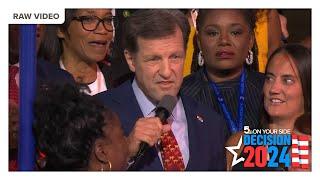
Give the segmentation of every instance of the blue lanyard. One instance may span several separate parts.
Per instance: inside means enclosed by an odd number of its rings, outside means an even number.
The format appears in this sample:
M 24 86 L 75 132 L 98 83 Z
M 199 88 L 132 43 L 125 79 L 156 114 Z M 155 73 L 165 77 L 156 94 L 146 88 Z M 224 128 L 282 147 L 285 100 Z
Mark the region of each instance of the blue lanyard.
M 235 121 L 232 119 L 230 111 L 228 111 L 227 107 L 224 100 L 216 83 L 210 80 L 208 76 L 207 72 L 204 68 L 204 72 L 216 96 L 216 98 L 221 108 L 222 108 L 225 119 L 226 119 L 229 130 L 233 133 L 240 131 L 243 129 L 244 116 L 245 92 L 245 75 L 244 68 L 242 71 L 240 79 L 239 90 L 240 88 L 238 107 L 238 116 L 237 121 Z M 234 123 L 236 122 L 237 124 Z

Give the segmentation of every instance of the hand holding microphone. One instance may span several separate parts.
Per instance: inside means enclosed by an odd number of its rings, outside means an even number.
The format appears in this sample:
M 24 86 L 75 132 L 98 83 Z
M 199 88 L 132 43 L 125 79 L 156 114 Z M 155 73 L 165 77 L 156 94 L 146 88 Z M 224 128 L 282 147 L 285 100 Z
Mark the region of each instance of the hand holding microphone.
M 160 138 L 162 133 L 167 132 L 172 128 L 167 123 L 167 119 L 171 114 L 177 102 L 176 97 L 165 95 L 162 99 L 157 106 L 155 110 L 155 117 L 143 118 L 138 119 L 133 129 L 128 138 L 130 157 L 134 156 L 135 164 L 142 157 L 148 148 L 153 146 L 157 143 Z
M 158 140 L 161 136 L 161 134 L 170 130 L 170 125 L 162 125 L 160 118 L 156 117 L 150 117 L 146 118 L 139 118 L 136 123 L 133 129 L 128 138 L 128 140 L 130 156 L 131 157 L 135 156 L 138 152 L 142 150 L 146 150 L 147 147 L 152 147 Z M 139 145 L 142 144 L 144 145 Z

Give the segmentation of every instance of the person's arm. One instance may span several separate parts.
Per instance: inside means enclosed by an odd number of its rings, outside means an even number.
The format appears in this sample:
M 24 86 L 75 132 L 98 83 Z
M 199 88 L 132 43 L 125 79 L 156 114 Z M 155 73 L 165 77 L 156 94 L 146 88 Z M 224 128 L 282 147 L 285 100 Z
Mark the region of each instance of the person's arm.
M 268 11 L 268 57 L 279 47 L 282 45 L 281 37 L 282 37 L 281 25 L 280 23 L 279 14 L 276 9 L 272 9 Z

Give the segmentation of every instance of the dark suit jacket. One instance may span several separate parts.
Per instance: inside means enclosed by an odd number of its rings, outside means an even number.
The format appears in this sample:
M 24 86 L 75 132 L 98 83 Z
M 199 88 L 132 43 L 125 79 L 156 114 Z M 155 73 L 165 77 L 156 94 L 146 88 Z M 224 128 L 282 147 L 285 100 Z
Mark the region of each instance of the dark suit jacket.
M 187 119 L 189 143 L 189 159 L 186 170 L 225 170 L 225 152 L 224 148 L 225 138 L 224 132 L 226 129 L 225 121 L 215 112 L 204 106 L 185 96 L 181 95 L 182 100 Z M 143 117 L 143 114 L 138 104 L 131 85 L 131 81 L 127 81 L 117 88 L 96 95 L 96 98 L 119 115 L 125 134 L 128 136 L 132 130 L 137 119 Z M 163 170 L 156 148 L 152 146 L 137 164 L 137 170 Z M 198 120 L 197 116 L 202 116 L 203 122 Z
M 61 68 L 55 64 L 53 64 L 44 60 L 45 59 L 38 59 L 37 62 L 37 86 L 39 87 L 44 84 L 53 85 L 61 85 L 69 83 L 70 84 L 75 84 L 75 82 L 71 74 Z

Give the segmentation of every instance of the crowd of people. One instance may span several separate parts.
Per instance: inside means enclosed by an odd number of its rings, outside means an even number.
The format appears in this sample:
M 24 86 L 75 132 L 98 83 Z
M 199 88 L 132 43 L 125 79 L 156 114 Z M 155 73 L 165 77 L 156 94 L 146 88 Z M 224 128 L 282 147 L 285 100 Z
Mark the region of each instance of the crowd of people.
M 284 41 L 289 35 L 282 18 L 275 9 L 267 11 L 268 16 L 272 16 L 273 30 L 269 30 L 270 42 L 266 57 L 265 72 L 259 72 L 259 43 L 256 39 L 256 30 L 262 10 L 244 9 L 204 9 L 187 11 L 194 15 L 189 19 L 184 10 L 164 9 L 136 10 L 123 23 L 116 20 L 114 9 L 67 9 L 65 13 L 65 22 L 61 25 L 46 25 L 38 29 L 39 37 L 37 52 L 37 89 L 34 110 L 35 118 L 33 128 L 36 142 L 37 162 L 36 169 L 48 171 L 105 171 L 114 170 L 171 171 L 206 171 L 245 170 L 242 164 L 232 167 L 230 152 L 226 151 L 225 146 L 236 146 L 243 133 L 245 125 L 253 129 L 263 128 L 272 129 L 287 129 L 294 133 L 308 135 L 311 142 L 311 47 Z M 18 119 L 19 115 L 17 79 L 16 75 L 9 80 L 10 89 L 9 114 L 10 160 L 14 160 L 17 150 Z M 121 35 L 121 46 L 124 59 L 133 75 L 114 79 L 111 59 L 116 30 L 121 25 L 123 31 Z M 168 117 L 164 118 L 159 115 L 160 106 L 168 95 L 175 100 L 171 111 L 165 110 Z M 188 54 L 192 56 L 191 61 L 196 64 L 186 76 L 186 59 Z M 10 163 L 10 170 L 17 170 L 17 164 Z M 245 156 L 243 144 L 237 152 Z M 189 49 L 191 40 L 195 48 Z M 298 170 L 293 168 L 284 168 L 284 170 Z M 16 60 L 10 67 L 18 65 Z M 194 30 L 194 38 L 190 36 Z M 266 170 L 280 170 L 270 168 Z

